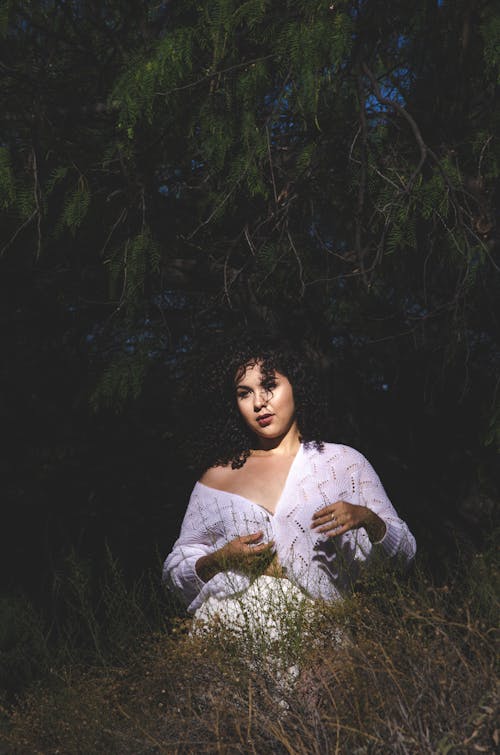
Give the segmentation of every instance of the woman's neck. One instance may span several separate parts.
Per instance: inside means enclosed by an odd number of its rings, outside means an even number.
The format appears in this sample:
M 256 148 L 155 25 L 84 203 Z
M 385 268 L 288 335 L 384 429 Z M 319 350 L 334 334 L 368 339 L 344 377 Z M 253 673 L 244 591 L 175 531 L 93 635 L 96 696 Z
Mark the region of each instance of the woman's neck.
M 300 435 L 295 421 L 285 435 L 272 439 L 258 438 L 258 447 L 252 450 L 252 455 L 275 455 L 292 456 L 296 454 L 300 446 Z

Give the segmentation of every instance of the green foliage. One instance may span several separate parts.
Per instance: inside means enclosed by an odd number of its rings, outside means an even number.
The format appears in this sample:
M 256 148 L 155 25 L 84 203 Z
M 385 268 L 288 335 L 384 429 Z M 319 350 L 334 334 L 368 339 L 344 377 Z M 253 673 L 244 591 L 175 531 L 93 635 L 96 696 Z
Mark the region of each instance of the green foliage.
M 146 276 L 149 271 L 158 275 L 161 256 L 158 243 L 153 239 L 148 231 L 143 231 L 130 241 L 125 251 L 124 260 L 124 275 L 126 275 L 126 296 L 127 300 L 132 301 L 137 297 L 138 292 L 143 292 Z
M 231 21 L 234 28 L 236 28 L 242 25 L 246 24 L 251 31 L 259 24 L 264 21 L 271 0 L 247 0 L 237 6 L 233 11 Z
M 486 22 L 480 27 L 484 38 L 484 58 L 486 65 L 490 70 L 492 74 L 497 76 L 497 83 L 500 83 L 500 18 L 492 12 Z
M 499 10 L 490 2 L 472 9 L 468 0 L 451 3 L 363 2 L 236 0 L 172 3 L 105 0 L 96 14 L 92 4 L 12 2 L 1 6 L 7 23 L 5 63 L 1 79 L 0 209 L 6 233 L 5 265 L 31 272 L 39 264 L 56 288 L 65 275 L 67 297 L 87 307 L 104 385 L 89 391 L 93 408 L 136 400 L 151 359 L 167 340 L 175 358 L 226 325 L 255 323 L 297 334 L 326 365 L 345 360 L 369 395 L 375 374 L 397 373 L 394 392 L 407 385 L 408 396 L 423 396 L 430 413 L 448 396 L 475 404 L 469 415 L 484 418 L 474 437 L 488 438 L 498 362 L 495 304 L 499 297 L 498 275 L 497 187 L 500 171 L 499 115 L 497 99 Z M 138 349 L 136 338 L 147 322 L 156 343 Z
M 8 27 L 10 8 L 11 4 L 10 0 L 0 0 L 0 38 L 5 37 Z
M 492 409 L 491 414 L 488 418 L 487 428 L 486 430 L 484 442 L 486 446 L 492 445 L 497 451 L 500 451 L 500 402 L 497 401 L 496 405 Z
M 46 183 L 46 193 L 48 196 L 53 192 L 57 185 L 61 183 L 66 177 L 68 175 L 69 169 L 67 166 L 61 166 L 54 169 L 50 177 Z
M 117 127 L 126 133 L 129 139 L 133 139 L 135 126 L 140 117 L 144 117 L 151 123 L 155 101 L 161 99 L 169 103 L 171 95 L 189 73 L 192 67 L 194 34 L 191 29 L 180 28 L 169 34 L 157 42 L 153 53 L 145 59 L 141 56 L 133 56 L 126 70 L 120 77 L 110 96 L 110 102 L 120 104 L 120 118 Z
M 47 673 L 50 662 L 50 653 L 47 641 L 48 630 L 44 625 L 43 621 L 29 601 L 22 596 L 10 597 L 4 595 L 0 601 L 0 705 L 5 702 L 3 698 L 7 691 L 14 694 L 25 688 L 37 678 Z
M 278 8 L 263 0 L 215 0 L 159 10 L 153 5 L 132 7 L 129 22 L 120 3 L 104 3 L 102 16 L 124 32 L 116 48 L 116 62 L 102 91 L 88 92 L 85 113 L 106 110 L 106 128 L 93 117 L 80 129 L 78 148 L 35 150 L 40 163 L 37 182 L 23 170 L 9 182 L 10 173 L 4 159 L 1 184 L 5 201 L 14 202 L 13 184 L 20 187 L 16 203 L 23 220 L 43 211 L 44 218 L 59 216 L 59 235 L 85 239 L 87 217 L 102 234 L 92 245 L 102 249 L 114 235 L 119 201 L 125 204 L 128 221 L 107 267 L 111 278 L 108 290 L 115 292 L 127 269 L 124 296 L 129 302 L 146 296 L 145 277 L 158 282 L 159 264 L 150 255 L 162 222 L 156 208 L 148 220 L 152 241 L 142 238 L 141 206 L 157 206 L 158 175 L 167 164 L 171 175 L 181 176 L 174 191 L 178 199 L 176 230 L 170 231 L 176 257 L 191 253 L 180 240 L 199 234 L 199 249 L 209 244 L 215 265 L 220 265 L 225 223 L 238 244 L 246 224 L 256 246 L 275 243 L 286 225 L 296 225 L 307 238 L 308 224 L 314 224 L 320 239 L 335 234 L 335 247 L 363 247 L 371 250 L 362 267 L 371 271 L 362 281 L 374 291 L 384 252 L 396 259 L 398 249 L 420 252 L 422 223 L 428 224 L 445 255 L 468 247 L 477 218 L 483 215 L 498 169 L 493 114 L 488 99 L 494 76 L 498 14 L 487 8 L 470 41 L 489 63 L 486 71 L 475 57 L 460 58 L 452 28 L 467 11 L 462 1 L 454 12 L 446 5 L 435 10 L 432 23 L 443 30 L 444 44 L 429 39 L 429 13 L 414 13 L 395 0 L 380 12 L 372 1 L 356 9 L 352 2 L 295 2 Z M 459 78 L 475 82 L 476 96 L 484 99 L 481 125 L 456 118 L 455 106 L 459 93 L 450 91 L 447 68 L 439 64 L 441 54 L 470 67 Z M 467 134 L 443 139 L 429 121 L 429 97 L 449 124 L 464 123 Z M 81 28 L 102 67 L 103 38 L 107 40 L 106 23 L 98 27 L 82 13 Z M 470 197 L 470 154 L 486 145 L 481 161 L 483 195 Z M 51 78 L 42 77 L 40 92 L 48 104 L 51 96 L 43 88 L 50 79 L 62 87 L 69 59 L 66 49 L 57 64 L 50 62 Z M 329 279 L 319 247 L 304 267 L 305 280 Z M 360 267 L 354 255 L 349 270 L 339 260 L 336 278 L 351 277 L 349 300 L 355 301 Z M 52 23 L 67 24 L 56 9 L 53 18 L 38 10 L 50 36 Z M 277 223 L 271 221 L 271 203 L 279 196 L 286 201 Z M 260 286 L 250 264 L 237 286 Z M 398 263 L 383 269 L 398 287 Z M 75 188 L 66 183 L 74 164 L 80 177 Z M 299 272 L 291 257 L 286 263 L 292 277 Z M 415 128 L 429 149 L 422 155 Z M 220 240 L 209 237 L 216 220 Z M 137 31 L 137 18 L 142 18 L 147 33 Z M 330 306 L 314 296 L 313 306 Z M 25 148 L 31 142 L 24 124 Z M 286 197 L 296 194 L 290 208 Z M 442 290 L 441 299 L 454 293 Z M 425 46 L 425 64 L 419 51 Z M 114 211 L 107 212 L 111 196 Z M 408 113 L 414 127 L 398 107 Z M 475 296 L 474 285 L 466 295 Z
M 130 583 L 126 581 L 121 567 L 107 546 L 103 572 L 98 576 L 90 561 L 80 558 L 73 552 L 68 557 L 61 572 L 54 580 L 54 610 L 57 616 L 52 632 L 51 651 L 59 664 L 81 662 L 84 658 L 91 662 L 106 665 L 118 662 L 132 649 L 139 636 L 148 630 L 164 628 L 167 620 L 163 593 L 155 574 L 146 574 Z
M 69 229 L 72 235 L 75 235 L 85 219 L 89 210 L 91 198 L 86 179 L 82 178 L 78 182 L 77 187 L 67 196 L 60 221 L 60 225 Z M 58 174 L 56 180 L 61 180 L 65 174 Z M 52 187 L 54 183 L 54 175 L 52 178 Z
M 10 163 L 10 158 L 8 150 L 3 147 L 0 150 L 0 207 L 5 209 L 13 203 L 16 195 L 15 186 Z
M 66 607 L 65 629 L 50 650 L 50 665 L 37 685 L 28 687 L 20 701 L 5 711 L 0 737 L 11 750 L 144 754 L 154 749 L 168 751 L 182 740 L 184 752 L 198 751 L 201 741 L 205 748 L 243 752 L 286 752 L 292 750 L 303 755 L 318 751 L 318 741 L 341 752 L 371 751 L 447 753 L 467 749 L 471 741 L 479 752 L 493 751 L 497 736 L 498 693 L 496 676 L 495 631 L 498 625 L 498 558 L 493 549 L 450 565 L 450 579 L 437 585 L 419 568 L 406 582 L 387 571 L 375 575 L 357 593 L 341 603 L 317 605 L 307 618 L 294 607 L 285 607 L 279 619 L 285 629 L 278 639 L 262 636 L 263 646 L 249 630 L 235 634 L 220 623 L 193 633 L 191 620 L 166 618 L 161 593 L 146 580 L 127 586 L 116 561 L 108 554 L 106 573 L 92 585 L 90 566 L 72 557 L 62 580 Z
M 123 248 L 116 249 L 109 261 L 111 291 L 117 291 L 121 288 L 119 307 L 133 313 L 143 299 L 144 289 L 149 276 L 158 274 L 161 258 L 160 248 L 148 229 L 145 229 L 132 239 L 128 239 Z
M 4 596 L 0 602 L 0 705 L 10 702 L 39 679 L 46 678 L 68 666 L 78 667 L 84 662 L 92 665 L 109 666 L 122 662 L 137 648 L 138 638 L 147 632 L 165 631 L 174 611 L 174 600 L 169 602 L 159 582 L 157 573 L 143 573 L 140 578 L 127 582 L 120 564 L 106 546 L 104 564 L 99 574 L 91 561 L 78 556 L 73 550 L 53 578 L 52 602 L 48 610 L 37 609 L 25 596 Z
M 314 142 L 309 143 L 311 144 L 307 144 L 299 155 L 297 159 L 297 169 L 301 175 L 310 165 L 312 160 L 315 153 L 315 146 Z
M 17 213 L 22 220 L 26 220 L 32 217 L 37 210 L 35 191 L 33 183 L 28 181 L 30 179 L 18 180 L 18 182 L 16 186 L 14 207 Z
M 95 411 L 101 409 L 110 408 L 118 412 L 122 411 L 125 405 L 129 402 L 137 399 L 141 392 L 144 379 L 148 366 L 141 348 L 131 348 L 131 353 L 121 354 L 113 358 L 106 368 L 98 384 L 90 398 L 91 408 Z
M 431 219 L 437 209 L 443 217 L 446 217 L 448 210 L 448 200 L 445 191 L 444 180 L 442 175 L 439 171 L 435 171 L 429 180 L 424 183 L 420 180 L 416 192 L 417 199 L 421 205 L 421 212 L 424 219 Z

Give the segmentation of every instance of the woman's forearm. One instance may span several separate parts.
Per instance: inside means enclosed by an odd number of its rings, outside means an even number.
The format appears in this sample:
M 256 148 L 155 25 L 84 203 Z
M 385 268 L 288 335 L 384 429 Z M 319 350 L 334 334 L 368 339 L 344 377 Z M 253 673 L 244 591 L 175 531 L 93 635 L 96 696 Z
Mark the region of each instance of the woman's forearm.
M 221 571 L 218 555 L 218 551 L 201 557 L 196 561 L 195 568 L 197 574 L 202 581 L 207 582 L 218 573 Z
M 240 536 L 229 542 L 214 552 L 200 558 L 196 561 L 195 569 L 200 579 L 206 582 L 220 572 L 232 570 L 245 574 L 253 575 L 262 574 L 273 560 L 274 552 L 274 541 L 260 543 L 262 536 L 262 531 L 258 531 L 249 535 Z
M 386 526 L 383 520 L 374 512 L 370 509 L 366 508 L 366 518 L 363 525 L 371 542 L 376 543 L 380 542 L 384 537 L 386 530 Z

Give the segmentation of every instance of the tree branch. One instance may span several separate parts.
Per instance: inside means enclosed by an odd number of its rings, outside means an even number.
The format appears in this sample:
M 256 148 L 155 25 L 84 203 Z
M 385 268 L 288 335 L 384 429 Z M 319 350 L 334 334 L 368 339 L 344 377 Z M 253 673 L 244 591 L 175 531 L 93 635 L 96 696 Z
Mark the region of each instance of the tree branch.
M 363 71 L 369 78 L 374 90 L 375 95 L 380 103 L 392 108 L 402 115 L 403 118 L 407 121 L 411 128 L 420 151 L 420 159 L 405 188 L 405 193 L 409 193 L 421 169 L 427 158 L 429 150 L 423 138 L 417 123 L 404 107 L 394 100 L 383 96 L 378 82 L 374 75 L 363 61 L 362 66 Z

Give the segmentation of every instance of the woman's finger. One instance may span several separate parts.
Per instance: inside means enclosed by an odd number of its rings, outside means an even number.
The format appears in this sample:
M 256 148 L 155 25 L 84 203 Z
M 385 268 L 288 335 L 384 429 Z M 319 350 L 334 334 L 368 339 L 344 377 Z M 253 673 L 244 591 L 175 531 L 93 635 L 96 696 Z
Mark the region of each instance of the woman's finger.
M 321 516 L 315 515 L 311 524 L 311 528 L 315 528 L 329 524 L 334 524 L 338 521 L 334 511 L 329 509 L 327 512 L 322 514 Z
M 262 531 L 258 531 L 258 532 L 243 536 L 242 537 L 238 538 L 240 542 L 246 544 L 254 542 L 258 540 L 262 537 L 263 533 Z
M 252 553 L 257 553 L 271 549 L 274 547 L 274 541 L 270 541 L 266 543 L 262 543 L 254 546 L 251 546 L 250 551 Z
M 328 533 L 339 534 L 340 528 L 347 527 L 349 530 L 349 525 L 340 522 L 334 521 L 318 528 L 317 527 L 317 532 L 322 533 Z
M 329 516 L 333 511 L 333 508 L 334 504 L 331 504 L 327 506 L 322 508 L 315 512 L 314 513 L 312 518 L 314 520 Z
M 345 502 L 341 500 L 338 500 L 320 509 L 313 514 L 312 518 L 313 526 L 333 519 L 336 515 L 340 513 L 345 506 Z
M 339 536 L 344 534 L 352 529 L 351 524 L 344 524 L 324 532 L 327 538 L 331 538 Z

